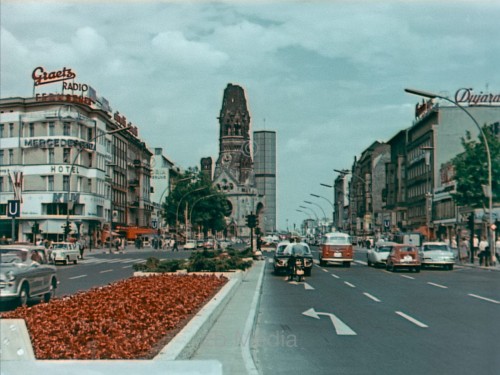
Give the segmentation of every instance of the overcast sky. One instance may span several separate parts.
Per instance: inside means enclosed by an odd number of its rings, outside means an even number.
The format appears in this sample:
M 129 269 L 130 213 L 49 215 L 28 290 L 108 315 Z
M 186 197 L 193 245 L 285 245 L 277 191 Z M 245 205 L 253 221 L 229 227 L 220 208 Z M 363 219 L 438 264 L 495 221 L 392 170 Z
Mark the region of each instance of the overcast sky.
M 139 135 L 151 148 L 162 147 L 166 155 L 183 168 L 199 165 L 200 157 L 218 155 L 218 116 L 221 108 L 223 91 L 228 83 L 241 85 L 245 90 L 254 130 L 276 130 L 278 140 L 278 221 L 280 228 L 297 225 L 308 216 L 296 211 L 304 200 L 315 200 L 330 217 L 331 207 L 326 200 L 311 197 L 310 192 L 332 199 L 332 191 L 319 183 L 331 183 L 336 176 L 332 169 L 351 168 L 354 159 L 375 140 L 387 141 L 397 132 L 412 124 L 417 97 L 406 94 L 402 89 L 409 87 L 453 95 L 461 86 L 500 94 L 500 50 L 499 35 L 500 1 L 302 1 L 174 2 L 136 1 L 91 2 L 1 1 L 0 85 L 2 98 L 14 96 L 30 97 L 33 89 L 31 73 L 38 65 L 54 71 L 70 66 L 77 74 L 77 82 L 89 84 L 110 101 L 111 107 L 139 127 Z M 318 207 L 310 206 L 320 216 L 324 216 Z

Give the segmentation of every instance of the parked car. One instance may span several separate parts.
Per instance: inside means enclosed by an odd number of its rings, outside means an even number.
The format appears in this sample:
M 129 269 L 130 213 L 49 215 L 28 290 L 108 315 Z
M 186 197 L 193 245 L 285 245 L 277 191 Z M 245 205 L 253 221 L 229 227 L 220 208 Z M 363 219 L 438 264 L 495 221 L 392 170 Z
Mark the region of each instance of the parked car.
M 287 266 L 289 259 L 292 255 L 295 256 L 300 256 L 304 258 L 304 276 L 311 276 L 313 263 L 313 256 L 308 244 L 304 242 L 296 243 L 295 242 L 287 245 L 284 250 L 283 254 L 287 259 Z
M 55 264 L 56 263 L 60 262 L 66 265 L 70 262 L 77 264 L 79 255 L 80 255 L 78 247 L 74 243 L 68 242 L 53 242 L 52 245 L 52 258 Z
M 183 247 L 184 250 L 193 250 L 197 248 L 197 241 L 195 240 L 187 240 Z
M 370 268 L 370 266 L 375 266 L 375 267 L 386 264 L 387 258 L 393 246 L 398 244 L 391 242 L 377 242 L 373 248 L 367 250 L 367 264 Z
M 0 302 L 15 300 L 22 306 L 26 305 L 30 299 L 37 297 L 43 297 L 44 301 L 48 302 L 55 294 L 58 283 L 57 279 L 56 268 L 49 259 L 48 252 L 43 246 L 23 245 L 0 245 Z
M 206 249 L 214 249 L 215 247 L 215 241 L 212 239 L 208 239 L 204 242 L 203 247 Z
M 452 270 L 454 266 L 455 262 L 455 256 L 452 250 L 446 243 L 442 242 L 423 242 L 420 252 L 422 267 L 429 266 L 438 266 L 448 270 Z
M 420 272 L 421 266 L 418 249 L 416 246 L 404 244 L 397 244 L 392 246 L 391 250 L 387 258 L 386 265 L 386 269 L 393 272 L 397 269 L 405 268 L 416 272 Z
M 282 241 L 284 242 L 279 242 L 277 246 L 275 251 L 273 261 L 274 259 L 274 273 L 277 274 L 281 272 L 286 271 L 287 267 L 288 255 L 287 257 L 284 253 L 285 248 L 291 243 L 288 241 Z

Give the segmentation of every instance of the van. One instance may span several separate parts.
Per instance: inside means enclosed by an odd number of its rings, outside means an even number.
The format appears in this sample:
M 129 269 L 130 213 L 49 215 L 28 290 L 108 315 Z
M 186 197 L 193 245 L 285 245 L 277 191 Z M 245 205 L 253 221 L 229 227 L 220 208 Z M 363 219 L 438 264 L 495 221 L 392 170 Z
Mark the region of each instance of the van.
M 346 267 L 350 267 L 350 265 L 353 260 L 353 248 L 350 235 L 338 232 L 324 234 L 320 242 L 320 247 L 319 258 L 320 266 L 325 266 L 329 263 L 340 263 Z

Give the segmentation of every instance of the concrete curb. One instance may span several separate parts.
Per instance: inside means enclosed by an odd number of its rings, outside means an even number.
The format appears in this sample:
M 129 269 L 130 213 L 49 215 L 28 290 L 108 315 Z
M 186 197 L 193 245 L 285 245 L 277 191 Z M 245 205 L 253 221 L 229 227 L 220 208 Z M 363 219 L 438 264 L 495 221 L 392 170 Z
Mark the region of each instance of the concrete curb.
M 243 278 L 243 272 L 237 271 L 231 275 L 228 282 L 190 321 L 160 352 L 153 360 L 181 360 L 189 359 L 194 353 L 206 336 L 208 332 L 236 291 L 237 287 L 241 282 Z

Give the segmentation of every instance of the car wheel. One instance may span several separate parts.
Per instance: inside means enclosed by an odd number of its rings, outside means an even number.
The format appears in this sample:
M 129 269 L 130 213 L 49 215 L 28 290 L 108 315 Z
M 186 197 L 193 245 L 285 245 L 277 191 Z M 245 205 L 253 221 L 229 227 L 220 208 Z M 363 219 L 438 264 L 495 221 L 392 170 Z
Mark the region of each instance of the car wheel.
M 320 260 L 320 266 L 322 266 L 322 267 L 326 266 L 326 262 L 321 259 Z
M 78 259 L 76 257 L 73 261 L 73 264 L 77 265 L 76 264 L 78 263 Z
M 45 294 L 44 295 L 44 302 L 48 303 L 51 299 L 51 298 L 55 297 L 56 285 L 56 281 L 53 279 L 51 282 L 50 287 L 50 291 Z
M 451 269 L 452 271 L 454 267 L 453 264 L 449 264 L 451 265 L 448 265 L 447 269 L 451 271 Z
M 69 261 L 69 257 L 68 256 L 65 260 L 64 258 L 63 264 L 66 265 L 67 265 Z
M 419 267 L 415 267 L 414 269 L 416 273 L 419 273 L 421 268 Z
M 19 306 L 26 306 L 28 302 L 29 298 L 29 287 L 27 283 L 24 283 L 21 288 L 21 289 L 18 302 L 19 302 Z
M 367 260 L 367 266 L 370 267 L 374 264 L 368 259 Z
M 349 268 L 351 264 L 350 262 L 343 262 L 343 266 L 347 268 Z

